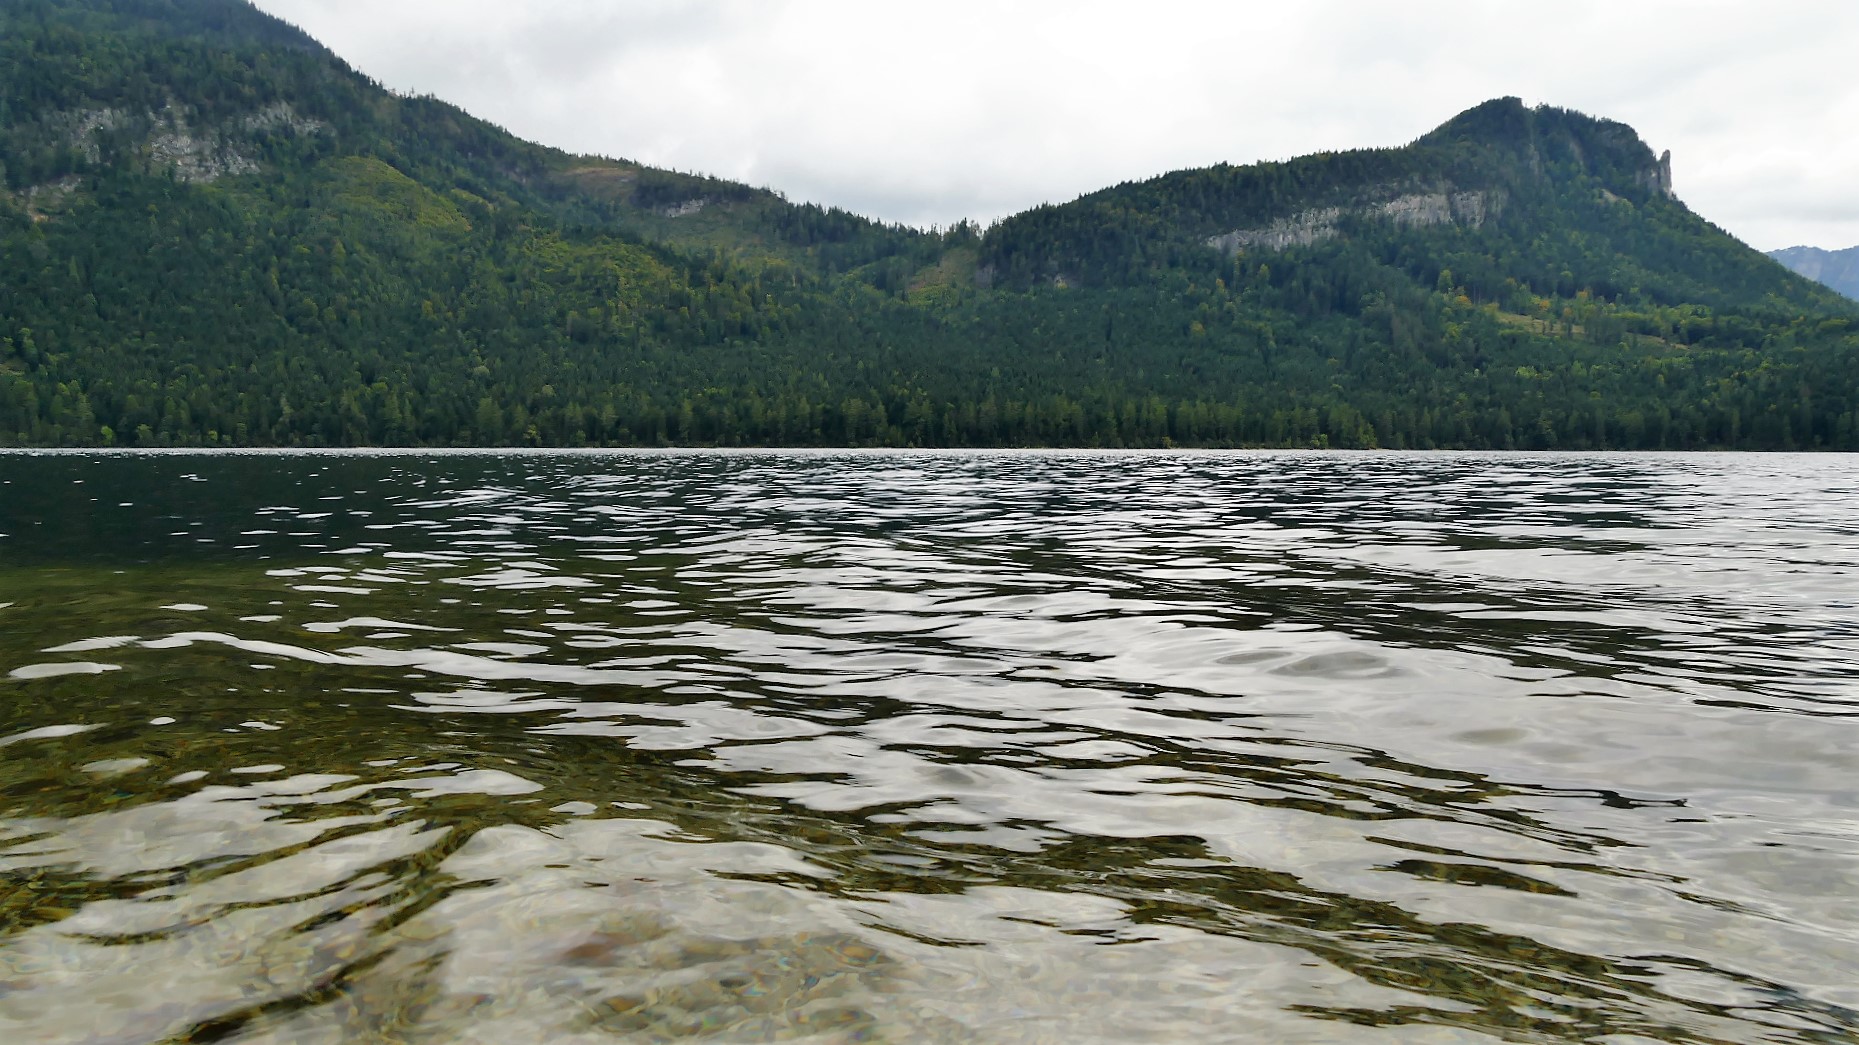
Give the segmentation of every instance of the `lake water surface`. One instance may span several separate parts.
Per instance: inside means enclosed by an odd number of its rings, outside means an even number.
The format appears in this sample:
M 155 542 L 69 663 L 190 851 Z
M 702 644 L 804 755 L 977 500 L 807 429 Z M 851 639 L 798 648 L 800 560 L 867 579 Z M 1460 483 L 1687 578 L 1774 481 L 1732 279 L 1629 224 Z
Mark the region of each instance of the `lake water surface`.
M 0 455 L 0 1042 L 1221 1041 L 1859 1042 L 1859 472 L 1852 457 L 1772 455 L 687 453 Z

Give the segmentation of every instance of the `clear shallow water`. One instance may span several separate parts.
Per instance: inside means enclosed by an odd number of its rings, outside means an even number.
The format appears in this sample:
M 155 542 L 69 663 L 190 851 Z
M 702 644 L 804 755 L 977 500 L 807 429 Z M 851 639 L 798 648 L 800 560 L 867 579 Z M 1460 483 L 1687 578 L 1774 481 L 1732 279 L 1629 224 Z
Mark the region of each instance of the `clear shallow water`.
M 1859 476 L 1850 457 L 1410 454 L 682 454 L 0 456 L 0 1040 L 33 1042 L 716 1040 L 1859 1042 Z

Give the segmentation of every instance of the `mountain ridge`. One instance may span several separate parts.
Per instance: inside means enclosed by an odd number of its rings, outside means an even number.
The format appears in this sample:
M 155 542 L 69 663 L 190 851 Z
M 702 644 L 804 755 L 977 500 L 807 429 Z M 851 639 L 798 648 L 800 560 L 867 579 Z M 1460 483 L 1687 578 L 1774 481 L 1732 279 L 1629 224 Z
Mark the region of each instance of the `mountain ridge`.
M 1800 275 L 1823 284 L 1849 298 L 1859 300 L 1859 246 L 1834 250 L 1805 246 L 1795 246 L 1768 252 L 1768 256 Z
M 743 445 L 1853 446 L 1855 307 L 1735 241 L 1671 195 L 1670 166 L 1623 124 L 1507 98 L 1476 105 L 1405 146 L 1173 172 L 1013 215 L 991 227 L 926 231 L 882 223 L 747 185 L 531 144 L 437 99 L 394 95 L 286 25 L 236 0 L 16 0 L 0 19 L 0 442 L 138 445 Z
M 1664 236 L 1722 232 L 1688 212 L 1672 191 L 1670 153 L 1658 156 L 1626 125 L 1545 105 L 1531 108 L 1512 96 L 1476 105 L 1405 146 L 1321 153 L 1286 161 L 1190 169 L 1106 188 L 1065 204 L 1040 207 L 1005 218 L 983 262 L 1027 282 L 1029 266 L 1042 278 L 1061 278 L 1064 268 L 1095 268 L 1080 238 L 1102 243 L 1109 229 L 1120 261 L 1147 253 L 1174 256 L 1186 245 L 1172 240 L 1195 239 L 1230 256 L 1245 248 L 1307 247 L 1341 233 L 1349 218 L 1383 218 L 1406 226 L 1495 224 L 1511 204 L 1585 202 L 1614 218 L 1654 207 L 1664 224 L 1683 224 Z M 1766 292 L 1806 301 L 1815 296 L 1761 261 L 1753 248 L 1725 249 L 1723 259 Z M 1591 199 L 1545 201 L 1540 182 L 1577 188 Z M 1063 228 L 1065 212 L 1087 211 L 1076 234 Z M 1016 238 L 1033 240 L 1026 257 L 1014 258 Z M 1152 216 L 1165 213 L 1172 228 L 1155 228 Z M 1033 225 L 1030 236 L 1016 237 L 1016 225 Z M 1527 222 L 1533 208 L 1519 207 Z M 1596 286 L 1610 296 L 1617 288 Z

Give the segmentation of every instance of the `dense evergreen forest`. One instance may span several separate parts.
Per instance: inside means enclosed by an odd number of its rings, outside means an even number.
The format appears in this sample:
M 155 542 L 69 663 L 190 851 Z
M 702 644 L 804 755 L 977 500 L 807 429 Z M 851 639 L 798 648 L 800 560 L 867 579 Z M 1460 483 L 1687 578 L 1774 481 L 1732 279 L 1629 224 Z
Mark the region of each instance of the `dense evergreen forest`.
M 1627 126 L 1506 98 L 1475 107 L 1409 146 L 1178 172 L 1019 214 L 992 227 L 927 231 L 891 226 L 733 182 L 531 145 L 435 99 L 392 95 L 295 30 L 236 0 L 8 0 L 0 9 L 0 446 L 552 445 L 1276 446 L 1600 448 L 1859 448 L 1859 307 L 1736 242 L 1671 196 L 1668 170 Z

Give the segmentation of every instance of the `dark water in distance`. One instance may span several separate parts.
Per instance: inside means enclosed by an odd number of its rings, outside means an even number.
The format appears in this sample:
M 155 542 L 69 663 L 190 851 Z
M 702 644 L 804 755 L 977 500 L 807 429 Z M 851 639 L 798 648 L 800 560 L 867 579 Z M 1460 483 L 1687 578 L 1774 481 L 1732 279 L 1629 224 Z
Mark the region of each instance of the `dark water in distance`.
M 863 453 L 0 455 L 0 1040 L 5 1042 L 1176 1041 L 1859 1042 L 1859 472 L 1852 457 L 1773 455 Z

